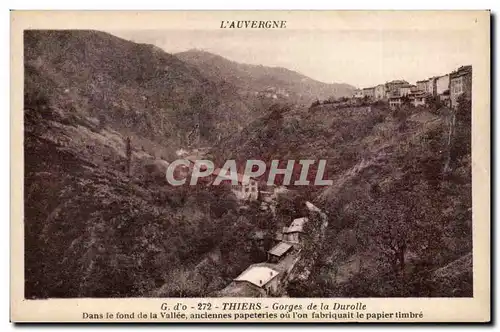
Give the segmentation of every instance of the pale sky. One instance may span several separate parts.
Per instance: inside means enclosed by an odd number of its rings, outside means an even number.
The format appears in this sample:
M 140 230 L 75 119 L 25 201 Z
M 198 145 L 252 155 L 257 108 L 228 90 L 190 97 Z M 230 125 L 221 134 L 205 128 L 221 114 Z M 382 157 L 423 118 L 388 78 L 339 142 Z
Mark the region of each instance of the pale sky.
M 389 31 L 368 30 L 364 31 L 290 30 L 279 30 L 137 30 L 107 31 L 117 36 L 137 42 L 154 44 L 170 53 L 180 52 L 195 48 L 217 54 L 231 60 L 244 63 L 284 67 L 298 72 L 317 80 L 328 83 L 346 83 L 359 87 L 371 86 L 395 79 L 404 79 L 412 83 L 429 77 L 448 73 L 462 65 L 472 64 L 471 33 L 465 30 Z

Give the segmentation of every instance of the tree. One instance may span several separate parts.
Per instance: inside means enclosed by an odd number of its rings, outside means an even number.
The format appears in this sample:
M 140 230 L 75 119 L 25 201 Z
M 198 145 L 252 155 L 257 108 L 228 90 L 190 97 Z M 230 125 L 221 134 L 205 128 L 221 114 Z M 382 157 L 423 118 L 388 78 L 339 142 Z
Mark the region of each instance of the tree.
M 313 102 L 310 107 L 311 108 L 318 106 L 322 103 L 317 99 L 318 100 L 313 101 Z
M 50 99 L 48 95 L 45 91 L 41 89 L 33 91 L 34 90 L 29 90 L 27 89 L 24 94 L 24 108 L 29 109 L 46 109 L 50 104 Z
M 405 95 L 401 97 L 402 105 L 404 107 L 409 107 L 411 106 L 411 102 L 410 98 L 406 95 Z
M 336 102 L 336 98 L 332 96 L 333 97 L 330 97 L 323 102 L 325 104 L 332 104 Z
M 444 105 L 439 96 L 431 95 L 426 97 L 426 103 L 432 112 L 436 112 L 441 109 Z
M 364 233 L 364 237 L 376 247 L 382 256 L 382 262 L 388 265 L 390 271 L 394 274 L 403 277 L 407 263 L 406 257 L 410 250 L 419 259 L 434 259 L 440 254 L 436 253 L 442 245 L 441 240 L 442 228 L 439 222 L 440 212 L 440 205 L 439 194 L 433 195 L 429 194 L 429 188 L 424 185 L 417 185 L 412 191 L 395 188 L 375 200 L 357 203 L 365 211 L 360 217 L 360 231 Z

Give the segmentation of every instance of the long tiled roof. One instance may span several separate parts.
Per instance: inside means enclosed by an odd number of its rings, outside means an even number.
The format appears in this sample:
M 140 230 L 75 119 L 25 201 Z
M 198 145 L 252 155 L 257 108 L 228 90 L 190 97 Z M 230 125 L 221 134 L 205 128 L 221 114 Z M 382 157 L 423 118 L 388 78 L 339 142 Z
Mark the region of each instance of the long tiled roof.
M 284 242 L 281 242 L 272 248 L 269 252 L 272 255 L 280 257 L 285 253 L 292 248 L 292 245 L 289 244 Z

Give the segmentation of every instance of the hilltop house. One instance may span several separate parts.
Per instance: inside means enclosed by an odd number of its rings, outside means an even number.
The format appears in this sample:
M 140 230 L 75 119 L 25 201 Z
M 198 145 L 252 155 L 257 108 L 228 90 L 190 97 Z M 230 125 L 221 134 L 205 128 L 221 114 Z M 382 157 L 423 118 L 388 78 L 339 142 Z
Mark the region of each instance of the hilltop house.
M 426 80 L 421 80 L 416 82 L 416 91 L 423 92 L 424 92 L 430 95 L 434 95 L 435 93 L 435 82 L 437 78 L 438 77 L 432 77 Z
M 414 87 L 407 82 L 408 81 L 403 80 L 394 80 L 383 84 L 379 84 L 373 87 L 369 87 L 359 90 L 355 90 L 353 98 L 367 98 L 377 100 L 386 100 L 395 95 L 395 94 L 399 94 L 401 96 L 410 94 L 410 88 Z
M 400 107 L 402 104 L 402 98 L 398 96 L 393 96 L 389 98 L 389 105 L 392 109 Z
M 394 80 L 386 83 L 385 84 L 386 90 L 386 94 L 389 97 L 390 94 L 399 93 L 399 87 L 404 85 L 408 85 L 410 83 L 404 80 Z
M 362 99 L 364 97 L 363 92 L 361 89 L 356 89 L 354 92 L 353 98 L 360 99 Z
M 422 91 L 427 91 L 428 80 L 421 80 L 416 82 L 417 90 Z
M 436 77 L 435 82 L 435 88 L 434 90 L 435 94 L 433 95 L 438 96 L 438 97 L 441 101 L 447 105 L 449 105 L 450 95 L 449 84 L 450 86 L 450 74 L 440 76 Z
M 450 103 L 452 108 L 456 108 L 458 105 L 458 100 L 459 96 L 463 94 L 467 99 L 471 100 L 472 86 L 472 66 L 463 66 L 459 68 L 455 71 L 450 74 Z
M 436 76 L 432 77 L 426 80 L 417 81 L 417 87 L 416 91 L 412 91 L 412 94 L 410 95 L 411 103 L 415 106 L 421 105 L 425 105 L 426 101 L 426 97 L 430 96 L 434 96 L 438 98 L 442 102 L 446 105 L 450 106 L 450 87 L 451 85 L 450 78 L 450 74 L 444 74 L 446 75 Z M 467 72 L 466 67 L 461 67 L 455 72 L 451 74 L 452 76 L 454 75 L 457 79 L 453 83 L 455 87 L 455 91 L 460 91 L 460 86 L 461 78 L 459 79 L 458 77 L 466 77 L 465 73 Z M 460 93 L 455 92 L 457 98 Z M 419 92 L 423 92 L 426 94 L 424 96 Z M 465 72 L 463 69 L 465 68 Z
M 435 82 L 436 86 L 435 90 L 435 94 L 438 95 L 438 96 L 443 94 L 444 92 L 449 91 L 450 78 L 449 74 L 445 74 L 447 75 L 440 76 L 436 78 Z
M 374 91 L 375 99 L 378 100 L 382 100 L 386 98 L 386 87 L 384 84 L 380 84 L 376 86 Z
M 416 91 L 409 95 L 409 96 L 411 104 L 416 107 L 419 106 L 425 106 L 426 104 L 426 98 L 428 95 L 426 92 L 422 91 Z
M 409 84 L 405 84 L 398 87 L 400 97 L 407 96 L 412 92 L 412 89 L 416 86 Z
M 391 109 L 397 108 L 401 106 L 403 102 L 401 95 L 400 96 L 399 91 L 391 91 L 388 96 L 389 104 L 390 108 L 393 108 Z
M 433 96 L 436 95 L 436 82 L 438 78 L 439 77 L 431 77 L 426 81 L 425 92 L 429 95 Z
M 471 100 L 472 86 L 472 66 L 469 65 L 461 67 L 449 74 L 438 76 L 434 76 L 424 80 L 417 81 L 416 85 L 412 85 L 408 82 L 404 80 L 395 80 L 380 84 L 374 87 L 365 88 L 356 91 L 354 98 L 360 98 L 367 97 L 373 100 L 388 100 L 390 107 L 394 109 L 403 105 L 405 100 L 409 101 L 411 105 L 418 106 L 426 105 L 428 96 L 434 96 L 439 98 L 439 100 L 449 107 L 457 108 L 458 104 L 458 99 L 460 95 L 464 95 L 467 99 Z
M 367 88 L 363 88 L 363 97 L 366 97 L 370 99 L 374 98 L 375 94 L 375 87 L 371 87 Z

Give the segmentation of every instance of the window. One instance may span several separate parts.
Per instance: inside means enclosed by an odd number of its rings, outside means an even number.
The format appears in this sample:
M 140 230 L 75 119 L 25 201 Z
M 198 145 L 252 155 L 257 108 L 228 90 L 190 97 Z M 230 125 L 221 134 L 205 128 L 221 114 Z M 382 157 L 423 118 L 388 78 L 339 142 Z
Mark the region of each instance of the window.
M 463 86 L 462 81 L 463 77 L 460 77 L 452 81 L 452 93 L 457 94 L 461 94 L 463 91 Z

